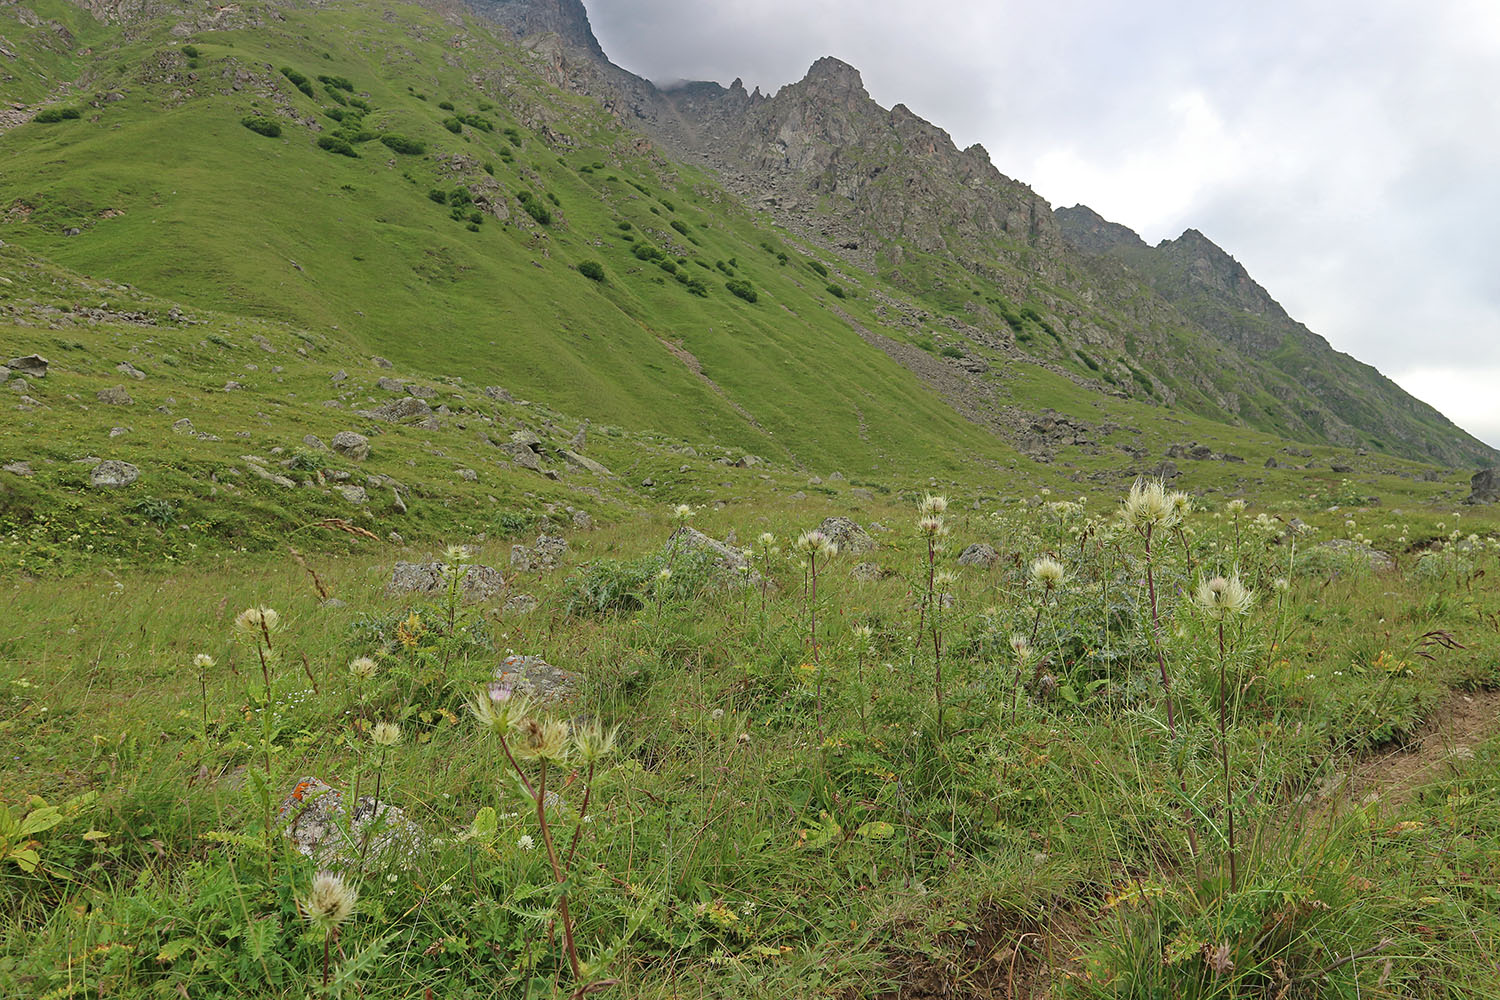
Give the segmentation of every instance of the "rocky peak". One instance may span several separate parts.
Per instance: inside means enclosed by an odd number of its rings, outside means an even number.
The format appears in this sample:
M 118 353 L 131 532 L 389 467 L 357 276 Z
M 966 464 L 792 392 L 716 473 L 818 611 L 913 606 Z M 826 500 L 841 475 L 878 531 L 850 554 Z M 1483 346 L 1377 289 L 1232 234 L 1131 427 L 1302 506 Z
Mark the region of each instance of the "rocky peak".
M 1067 208 L 1058 208 L 1054 214 L 1065 239 L 1076 248 L 1092 253 L 1103 254 L 1120 247 L 1147 250 L 1147 245 L 1134 231 L 1123 225 L 1109 221 L 1087 206 L 1078 204 Z
M 814 62 L 801 82 L 793 86 L 804 88 L 815 88 L 823 92 L 837 93 L 849 97 L 856 97 L 868 100 L 869 96 L 864 87 L 860 72 L 851 65 L 831 56 L 825 56 Z
M 1156 248 L 1156 253 L 1185 271 L 1190 284 L 1230 298 L 1247 311 L 1281 320 L 1290 320 L 1284 310 L 1249 274 L 1242 264 L 1196 229 L 1188 228 L 1175 240 L 1163 240 Z
M 568 45 L 585 51 L 599 60 L 608 60 L 594 35 L 582 0 L 469 0 L 470 5 L 475 11 L 507 28 L 518 38 L 530 37 L 547 33 L 554 33 Z

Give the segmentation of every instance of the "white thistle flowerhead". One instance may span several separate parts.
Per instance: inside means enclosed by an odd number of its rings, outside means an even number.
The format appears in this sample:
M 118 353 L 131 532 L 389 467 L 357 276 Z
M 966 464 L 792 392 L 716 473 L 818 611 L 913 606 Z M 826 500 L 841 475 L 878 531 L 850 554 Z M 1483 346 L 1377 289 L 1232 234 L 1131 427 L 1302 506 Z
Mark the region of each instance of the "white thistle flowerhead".
M 619 727 L 605 730 L 599 722 L 595 721 L 579 727 L 573 734 L 573 743 L 579 759 L 584 765 L 596 765 L 614 751 Z
M 571 747 L 569 728 L 567 721 L 553 719 L 541 720 L 526 718 L 514 727 L 518 736 L 514 751 L 520 757 L 555 763 L 560 763 L 566 759 Z
M 201 670 L 213 668 L 216 664 L 214 658 L 208 654 L 200 653 L 195 655 L 193 662 L 195 667 Z
M 823 532 L 817 529 L 800 534 L 794 544 L 794 549 L 799 553 L 815 557 L 829 558 L 837 554 L 837 545 Z
M 920 512 L 922 516 L 941 515 L 946 511 L 948 504 L 946 497 L 928 494 L 924 497 L 920 504 Z
M 672 575 L 672 571 L 670 567 L 664 567 L 658 572 L 657 577 L 658 580 L 664 582 L 670 579 Z
M 1010 636 L 1009 641 L 1010 646 L 1013 652 L 1019 661 L 1024 662 L 1029 658 L 1031 651 L 1031 647 L 1029 639 L 1026 635 L 1019 633 L 1015 633 Z
M 503 737 L 514 727 L 518 726 L 528 717 L 529 703 L 525 697 L 514 693 L 510 686 L 499 682 L 479 690 L 470 700 L 467 706 L 470 714 L 482 726 Z
M 1179 520 L 1184 518 L 1192 512 L 1192 498 L 1184 491 L 1173 491 L 1168 497 L 1173 511 Z
M 768 550 L 776 544 L 776 538 L 771 532 L 763 532 L 758 539 L 758 544 L 764 549 Z
M 1050 591 L 1060 586 L 1065 577 L 1065 570 L 1061 563 L 1054 559 L 1047 557 L 1037 558 L 1031 565 L 1030 571 L 1031 579 L 1045 590 Z
M 253 636 L 265 633 L 278 631 L 280 624 L 279 614 L 273 609 L 266 607 L 251 607 L 241 612 L 235 619 L 234 628 L 238 631 L 248 636 Z
M 692 507 L 688 504 L 677 504 L 673 510 L 672 516 L 674 520 L 680 523 L 684 523 L 693 517 L 694 511 Z
M 1290 583 L 1285 577 L 1279 577 L 1272 581 L 1273 590 L 1284 593 L 1288 591 L 1290 587 Z
M 1229 616 L 1248 612 L 1253 595 L 1242 584 L 1236 573 L 1229 577 L 1217 576 L 1199 583 L 1193 595 L 1193 602 L 1211 619 L 1220 621 Z
M 1162 481 L 1137 479 L 1123 503 L 1121 509 L 1123 518 L 1128 526 L 1142 533 L 1154 528 L 1171 528 L 1181 519 L 1173 499 L 1166 490 Z
M 959 576 L 954 572 L 946 570 L 937 572 L 934 576 L 934 584 L 938 587 L 947 587 L 957 582 Z
M 388 747 L 399 745 L 402 739 L 401 727 L 397 724 L 388 722 L 379 722 L 372 727 L 370 737 L 377 746 Z
M 873 641 L 873 628 L 868 625 L 856 625 L 851 630 L 851 636 L 856 648 L 863 651 L 868 651 Z
M 342 877 L 328 872 L 323 872 L 315 876 L 309 894 L 298 900 L 300 910 L 309 923 L 327 932 L 335 930 L 353 914 L 359 895 L 356 888 L 345 883 Z
M 942 516 L 934 514 L 922 517 L 918 522 L 918 529 L 921 534 L 929 538 L 939 538 L 947 535 L 949 530 Z
M 449 566 L 463 565 L 471 561 L 472 556 L 468 547 L 463 545 L 447 545 L 443 554 L 443 562 Z
M 1238 514 L 1244 511 L 1248 505 L 1246 501 L 1242 499 L 1233 499 L 1226 506 L 1227 510 L 1232 514 Z
M 351 662 L 348 673 L 356 680 L 365 681 L 372 679 L 378 671 L 377 663 L 370 657 L 360 657 Z

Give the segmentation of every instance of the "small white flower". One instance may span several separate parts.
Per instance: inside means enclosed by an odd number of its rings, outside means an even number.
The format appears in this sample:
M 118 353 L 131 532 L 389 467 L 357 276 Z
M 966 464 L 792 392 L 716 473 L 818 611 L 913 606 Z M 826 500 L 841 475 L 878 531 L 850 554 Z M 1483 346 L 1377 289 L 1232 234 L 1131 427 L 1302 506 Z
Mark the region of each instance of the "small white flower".
M 534 849 L 535 843 L 533 837 L 528 834 L 524 834 L 516 841 L 516 846 L 523 851 L 530 851 Z
M 210 669 L 216 665 L 213 657 L 207 654 L 201 653 L 194 656 L 194 664 L 198 669 L 203 670 Z

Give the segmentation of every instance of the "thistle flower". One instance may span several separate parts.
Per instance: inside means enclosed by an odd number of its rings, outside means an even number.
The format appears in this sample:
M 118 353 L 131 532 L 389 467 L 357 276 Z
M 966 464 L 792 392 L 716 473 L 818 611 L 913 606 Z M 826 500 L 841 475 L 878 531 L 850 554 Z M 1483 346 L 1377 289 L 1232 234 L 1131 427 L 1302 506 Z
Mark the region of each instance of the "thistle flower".
M 1050 591 L 1060 586 L 1065 577 L 1065 570 L 1061 563 L 1048 557 L 1037 558 L 1030 566 L 1031 579 L 1045 590 Z
M 1290 584 L 1288 580 L 1282 576 L 1273 580 L 1272 585 L 1273 589 L 1283 593 L 1289 590 Z
M 398 746 L 402 739 L 401 727 L 397 724 L 388 722 L 379 722 L 372 727 L 370 736 L 373 743 L 382 747 Z
M 334 931 L 352 915 L 359 896 L 357 889 L 345 883 L 340 876 L 326 872 L 315 875 L 309 895 L 298 899 L 299 910 L 311 925 L 327 932 Z
M 684 503 L 677 505 L 673 510 L 672 518 L 679 523 L 684 523 L 693 517 L 694 511 L 690 505 Z
M 758 539 L 758 544 L 764 549 L 768 550 L 774 546 L 776 542 L 775 536 L 769 532 L 763 532 Z
M 516 756 L 558 763 L 566 758 L 570 745 L 568 724 L 560 720 L 547 720 L 543 721 L 527 718 L 515 725 L 519 737 L 515 749 Z
M 596 721 L 580 727 L 573 734 L 573 745 L 581 762 L 587 765 L 596 765 L 615 750 L 618 727 L 606 730 Z
M 234 621 L 234 629 L 244 635 L 254 637 L 264 633 L 278 631 L 280 624 L 279 614 L 273 609 L 265 607 L 251 607 L 241 612 Z
M 493 684 L 487 689 L 481 689 L 469 701 L 467 707 L 470 714 L 480 725 L 503 737 L 513 728 L 518 726 L 528 717 L 529 703 L 524 697 L 514 695 L 511 687 L 501 684 Z
M 1031 645 L 1028 637 L 1021 633 L 1015 633 L 1010 636 L 1009 644 L 1018 661 L 1024 663 L 1031 656 Z
M 1217 576 L 1199 583 L 1193 595 L 1193 602 L 1212 620 L 1221 621 L 1229 616 L 1248 612 L 1253 595 L 1242 584 L 1237 574 L 1227 577 Z
M 1246 501 L 1242 499 L 1233 499 L 1226 506 L 1227 510 L 1233 514 L 1238 514 L 1244 511 L 1248 505 Z
M 1181 514 L 1177 509 L 1173 497 L 1168 494 L 1161 480 L 1148 480 L 1137 479 L 1122 505 L 1121 512 L 1126 524 L 1133 529 L 1143 533 L 1152 528 L 1169 528 L 1180 522 Z
M 1187 493 L 1180 491 L 1173 491 L 1168 497 L 1173 511 L 1179 520 L 1185 518 L 1192 510 L 1192 503 L 1191 498 Z
M 813 530 L 800 534 L 793 546 L 798 553 L 827 559 L 837 554 L 837 545 L 820 530 Z
M 957 574 L 951 571 L 944 570 L 936 573 L 933 579 L 934 585 L 940 588 L 949 586 L 957 582 L 958 578 Z
M 856 625 L 851 630 L 851 636 L 858 647 L 866 649 L 873 639 L 873 628 L 868 625 Z
M 657 577 L 658 580 L 664 582 L 669 580 L 672 575 L 672 571 L 670 567 L 664 567 L 658 572 Z
M 930 538 L 936 538 L 946 536 L 949 530 L 940 515 L 929 515 L 921 518 L 918 522 L 918 529 L 921 534 Z
M 948 504 L 947 498 L 941 496 L 925 495 L 918 509 L 923 516 L 940 515 L 946 511 Z
M 361 657 L 352 661 L 348 669 L 351 677 L 358 681 L 368 681 L 376 675 L 378 668 L 376 663 L 371 657 Z
M 193 661 L 196 668 L 200 670 L 205 670 L 213 668 L 216 664 L 214 658 L 208 654 L 200 653 L 195 656 Z
M 471 561 L 472 556 L 468 547 L 463 545 L 449 545 L 444 549 L 443 562 L 450 566 L 454 566 L 466 564 Z

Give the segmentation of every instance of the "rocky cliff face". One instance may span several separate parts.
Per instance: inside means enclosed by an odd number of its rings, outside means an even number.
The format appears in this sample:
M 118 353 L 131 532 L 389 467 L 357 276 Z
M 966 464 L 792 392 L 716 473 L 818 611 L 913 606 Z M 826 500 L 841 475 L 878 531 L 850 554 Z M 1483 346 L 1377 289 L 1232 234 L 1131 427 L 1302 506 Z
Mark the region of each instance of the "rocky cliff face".
M 1412 457 L 1457 463 L 1492 459 L 1493 451 L 1293 320 L 1236 260 L 1194 229 L 1153 249 L 1131 231 L 1079 205 L 1056 212 L 1027 185 L 1001 174 L 981 145 L 959 150 L 947 133 L 899 104 L 887 110 L 870 98 L 857 69 L 833 57 L 819 59 L 802 79 L 768 95 L 701 81 L 662 89 L 611 64 L 596 43 L 580 0 L 470 0 L 476 10 L 508 27 L 530 48 L 547 78 L 559 87 L 597 99 L 627 127 L 650 135 L 670 156 L 716 169 L 722 182 L 750 205 L 767 210 L 786 228 L 935 303 L 977 343 L 1018 350 L 1052 366 L 1069 366 L 1096 389 L 1147 398 L 1285 434 L 1351 445 L 1367 443 Z

